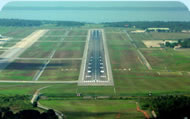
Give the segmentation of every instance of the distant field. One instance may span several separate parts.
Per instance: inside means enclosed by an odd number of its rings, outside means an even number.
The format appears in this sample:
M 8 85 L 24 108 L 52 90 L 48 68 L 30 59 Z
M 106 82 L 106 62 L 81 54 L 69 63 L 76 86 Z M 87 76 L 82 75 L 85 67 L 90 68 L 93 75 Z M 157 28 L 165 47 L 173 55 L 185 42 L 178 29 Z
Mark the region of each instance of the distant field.
M 125 33 L 135 29 L 117 28 L 111 28 L 105 28 L 105 32 L 112 69 L 114 82 L 114 86 L 78 86 L 77 83 L 71 84 L 0 84 L 0 95 L 4 95 L 8 96 L 13 95 L 32 95 L 36 90 L 45 86 L 51 86 L 39 92 L 43 95 L 40 101 L 41 104 L 64 112 L 68 119 L 76 119 L 79 117 L 84 117 L 90 119 L 113 119 L 111 118 L 120 119 L 142 119 L 144 118 L 143 114 L 136 111 L 135 99 L 139 96 L 147 96 L 150 92 L 154 95 L 157 96 L 169 94 L 184 94 L 189 95 L 190 85 L 189 75 L 190 76 L 190 51 L 185 49 L 180 50 L 176 50 L 169 48 L 148 48 L 144 45 L 143 40 L 176 40 L 190 37 L 190 34 L 180 33 L 161 33 L 129 34 L 134 41 L 131 41 Z M 41 68 L 47 60 L 38 59 L 30 60 L 28 58 L 48 58 L 51 54 L 55 53 L 39 79 L 39 81 L 77 81 L 80 73 L 81 59 L 73 59 L 76 58 L 82 58 L 88 31 L 88 26 L 83 28 L 52 28 L 42 37 L 22 54 L 19 58 L 26 58 L 28 59 L 18 59 L 13 62 L 4 70 L 0 74 L 0 80 L 32 81 L 34 76 Z M 19 40 L 21 36 L 24 37 L 29 31 L 24 32 L 20 36 L 16 35 L 14 39 L 3 45 L 6 47 L 13 45 Z M 137 50 L 141 51 L 144 56 L 152 67 L 152 70 L 148 70 L 146 66 L 143 63 Z M 114 100 L 105 99 L 99 100 L 94 100 L 95 96 L 113 97 L 119 98 Z M 14 36 L 16 33 L 10 33 L 14 32 L 7 28 L 4 32 L 0 26 L 0 32 Z M 121 97 L 127 97 L 133 100 L 117 100 Z M 21 33 L 23 29 L 18 29 Z M 76 96 L 80 93 L 81 97 Z M 53 59 L 55 58 L 64 58 L 62 59 Z M 64 35 L 68 32 L 68 36 Z M 0 54 L 4 52 L 3 49 Z M 65 58 L 71 58 L 69 59 L 63 59 Z
M 4 36 L 9 37 L 9 40 L 3 44 L 0 44 L 0 47 L 11 47 L 13 46 L 18 42 L 29 35 L 36 30 L 36 28 L 20 27 L 1 27 L 0 25 L 0 34 Z
M 17 60 L 8 65 L 7 69 L 6 67 L 1 73 L 0 71 L 0 80 L 17 80 L 24 81 L 22 80 L 28 81 L 33 79 L 33 77 L 39 68 L 43 65 L 43 61 L 39 61 L 25 60 Z
M 86 39 L 87 31 L 85 30 L 79 31 L 81 30 L 72 30 L 67 33 L 69 33 L 68 35 L 70 36 L 64 36 L 67 31 L 64 29 L 52 29 L 54 30 L 49 30 L 45 35 L 38 40 L 39 42 L 34 43 L 31 47 L 24 52 L 20 57 L 29 58 L 48 58 L 52 51 L 56 49 L 56 51 L 54 57 L 55 58 L 81 58 L 83 54 L 84 46 L 85 42 L 77 42 L 80 41 L 85 41 Z M 81 37 L 79 33 L 83 34 L 85 35 Z M 60 42 L 62 41 L 69 41 L 67 42 Z M 44 42 L 41 42 L 42 41 Z M 55 41 L 57 42 L 54 42 Z
M 151 92 L 155 95 L 165 94 L 169 94 L 188 93 L 189 95 L 189 83 L 190 85 L 189 77 L 188 75 L 182 76 L 177 73 L 171 73 L 165 74 L 161 72 L 160 75 L 158 73 L 154 72 L 141 72 L 135 71 L 137 72 L 119 71 L 115 71 L 113 72 L 114 78 L 115 86 L 117 93 L 117 95 L 126 95 L 147 96 L 149 92 Z
M 190 71 L 190 52 L 188 51 L 176 51 L 172 49 L 165 49 L 161 50 L 157 49 L 159 50 L 142 50 L 143 53 L 153 68 L 154 69 L 158 70 L 175 71 Z
M 37 41 L 43 42 L 41 41 L 45 42 L 52 41 L 56 41 L 57 42 L 62 40 L 63 38 L 60 36 L 50 36 L 46 35 L 42 37 Z
M 0 27 L 0 34 L 4 36 L 11 37 L 12 37 L 14 41 L 14 38 L 17 39 L 23 38 L 27 36 L 32 33 L 32 32 L 36 30 L 36 28 L 22 27 Z
M 131 37 L 135 40 L 175 40 L 189 38 L 190 36 L 190 34 L 188 33 L 165 33 L 153 32 L 151 33 L 135 33 L 137 34 L 133 33 L 130 33 Z
M 58 110 L 64 112 L 67 118 L 72 119 L 84 118 L 91 119 L 111 119 L 115 118 L 124 119 L 140 119 L 144 118 L 142 113 L 136 111 L 136 106 L 135 101 L 129 100 L 41 100 L 40 103 L 44 105 Z
M 33 95 L 34 92 L 38 89 L 47 85 L 48 84 L 15 84 L 5 83 L 1 83 L 0 86 L 0 91 L 1 89 L 0 94 L 2 96 L 8 96 L 23 95 Z
M 83 30 L 79 29 L 74 29 L 70 31 L 68 35 L 69 36 L 86 36 L 88 32 L 88 30 L 81 29 Z
M 61 61 L 51 61 L 47 66 L 45 70 L 39 80 L 43 80 L 54 81 L 54 80 L 59 81 L 69 81 L 78 80 L 79 75 L 80 65 L 81 64 L 80 61 L 63 61 L 59 60 Z
M 76 96 L 78 92 L 79 93 L 83 96 L 105 96 L 103 95 L 109 96 L 113 96 L 115 95 L 114 91 L 114 87 L 112 86 L 93 86 L 95 87 L 91 86 L 77 86 L 77 84 L 58 84 L 54 85 L 49 85 L 52 86 L 41 91 L 44 95 L 45 96 L 51 97 L 54 98 L 58 97 L 63 98 L 69 96 Z
M 73 42 L 71 41 L 76 42 L 85 42 L 86 41 L 86 37 L 84 36 L 79 37 L 81 36 L 67 36 L 69 37 L 65 37 L 64 40 L 65 41 Z
M 97 96 L 95 95 L 100 96 L 108 95 L 111 96 L 115 95 L 114 91 L 114 87 L 112 86 L 100 86 L 92 87 L 94 86 L 91 87 L 87 86 L 81 87 L 83 86 L 79 87 L 78 86 L 77 92 L 80 93 L 85 96 L 90 96 L 88 95 L 93 96 Z
M 54 58 L 82 58 L 83 54 L 84 47 L 85 43 L 81 42 L 62 42 L 64 43 L 60 43 L 60 45 L 57 49 L 55 53 Z
M 56 85 L 52 90 L 51 96 L 54 93 L 58 95 L 66 94 L 67 95 L 75 95 L 77 91 L 85 95 L 146 95 L 150 90 L 156 94 L 171 93 L 178 92 L 185 93 L 189 90 L 188 85 L 190 83 L 188 80 L 190 63 L 189 60 L 190 56 L 189 51 L 183 50 L 181 51 L 170 49 L 161 50 L 157 48 L 144 48 L 142 41 L 147 38 L 152 38 L 158 36 L 158 39 L 172 39 L 172 35 L 176 35 L 177 37 L 182 38 L 188 37 L 188 34 L 180 33 L 162 33 L 158 35 L 156 33 L 140 34 L 130 34 L 131 36 L 139 47 L 142 53 L 151 65 L 153 69 L 152 71 L 149 71 L 140 59 L 137 50 L 127 36 L 125 30 L 129 31 L 132 29 L 116 28 L 105 28 L 105 30 L 107 41 L 111 62 L 115 86 L 107 87 L 79 87 L 75 84 L 71 85 L 69 84 L 64 87 L 60 85 Z M 79 30 L 81 29 L 75 28 L 71 29 L 67 28 L 68 29 L 52 29 L 43 36 L 39 41 L 35 43 L 20 56 L 23 58 L 45 58 L 49 57 L 53 50 L 56 49 L 56 51 L 53 58 L 82 58 L 83 54 L 84 47 L 88 31 L 85 29 Z M 68 81 L 77 80 L 79 75 L 80 68 L 81 62 L 80 60 L 52 60 L 47 66 L 39 80 L 42 81 Z M 17 60 L 11 64 L 3 71 L 0 74 L 1 79 L 6 80 L 32 80 L 34 75 L 39 68 L 44 65 L 44 61 L 21 60 Z M 68 37 L 63 35 L 68 31 Z M 61 92 L 56 92 L 56 90 L 64 90 Z M 66 88 L 70 89 L 67 92 Z M 26 70 L 31 68 L 33 70 Z M 64 42 L 58 42 L 62 40 Z M 49 89 L 47 92 L 51 92 Z M 161 36 L 161 34 L 165 34 Z M 54 92 L 54 88 L 56 89 Z M 50 42 L 55 41 L 57 42 Z
M 119 28 L 115 27 L 105 27 L 104 29 L 106 34 L 107 33 L 116 33 L 120 32 L 124 33 L 126 30 L 129 31 L 136 30 L 136 28 L 121 28 L 117 27 Z
M 57 42 L 63 40 L 65 36 L 65 33 L 68 31 L 64 29 L 52 29 L 48 31 L 44 36 L 39 39 L 39 41 L 47 42 L 48 41 L 56 41 Z
M 4 51 L 0 51 L 0 55 L 4 53 Z
M 23 53 L 20 57 L 25 58 L 45 58 L 49 57 L 49 56 L 53 50 L 57 47 L 58 43 L 46 42 L 37 42 L 35 43 Z
M 3 44 L 0 44 L 0 47 L 4 47 L 2 48 L 8 47 L 6 48 L 14 46 L 17 42 L 7 42 Z
M 116 93 L 118 95 L 147 95 L 150 91 L 157 95 L 167 93 L 188 93 L 188 86 L 190 82 L 188 73 L 190 69 L 190 55 L 188 50 L 184 51 L 185 50 L 179 51 L 171 49 L 160 50 L 159 48 L 151 48 L 153 49 L 146 48 L 142 41 L 145 40 L 153 40 L 168 39 L 173 40 L 179 38 L 188 38 L 190 34 L 178 33 L 156 33 L 134 34 L 130 34 L 134 42 L 130 41 L 125 33 L 121 32 L 114 32 L 109 29 L 106 32 L 108 46 L 112 67 L 114 81 L 115 85 Z M 154 70 L 149 72 L 140 60 L 139 55 L 136 48 L 131 43 L 135 43 L 140 49 L 142 53 L 148 61 Z
M 51 97 L 53 98 L 56 97 L 54 98 L 58 97 L 58 98 L 70 96 L 75 96 L 77 95 L 77 91 L 78 87 L 77 84 L 49 84 L 50 87 L 45 89 L 41 90 L 41 93 L 43 93 L 43 95 L 51 98 Z
M 112 67 L 112 69 L 124 69 L 139 70 L 143 70 L 147 68 L 140 62 L 139 57 L 136 50 L 135 49 L 131 43 L 128 38 L 127 38 L 125 33 L 107 33 L 106 35 L 108 46 L 108 48 L 110 56 Z
M 61 37 L 62 36 L 63 37 L 67 31 L 67 29 L 62 29 L 64 28 L 60 29 L 52 29 L 45 34 L 45 35 L 50 36 L 56 36 Z
M 87 36 L 80 36 L 80 34 L 87 35 L 87 30 L 84 30 L 80 31 L 79 29 L 75 29 L 70 31 L 65 29 L 50 29 L 47 33 L 36 42 L 21 55 L 20 58 L 47 58 L 51 55 L 53 54 L 53 58 L 82 58 L 86 37 Z M 79 73 L 80 69 L 80 60 L 63 61 L 59 60 L 60 61 L 50 61 L 39 80 L 46 81 L 55 81 L 53 80 L 62 81 L 67 81 L 78 80 Z M 1 80 L 26 80 L 31 81 L 33 78 L 36 72 L 43 66 L 44 66 L 45 61 L 35 60 L 36 61 L 28 60 L 16 60 L 16 61 L 12 63 L 4 70 L 0 73 Z M 15 43 L 17 42 L 8 42 L 4 45 L 10 45 Z M 66 32 L 70 33 L 69 36 L 65 36 Z M 52 53 L 54 53 L 55 50 L 55 54 Z M 64 41 L 66 42 L 61 42 Z

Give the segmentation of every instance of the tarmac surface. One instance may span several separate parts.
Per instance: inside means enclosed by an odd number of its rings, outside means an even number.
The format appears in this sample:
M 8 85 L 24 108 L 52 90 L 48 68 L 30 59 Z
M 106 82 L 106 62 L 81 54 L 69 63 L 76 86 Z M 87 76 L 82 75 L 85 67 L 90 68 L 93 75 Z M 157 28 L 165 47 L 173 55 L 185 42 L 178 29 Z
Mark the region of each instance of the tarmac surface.
M 108 69 L 108 65 L 110 65 L 110 63 L 108 63 L 107 59 L 109 59 L 109 55 L 106 55 L 105 48 L 107 48 L 104 40 L 105 40 L 103 36 L 103 30 L 101 29 L 93 29 L 89 31 L 89 38 L 85 48 L 83 60 L 81 67 L 85 67 L 81 71 L 82 78 L 81 76 L 79 80 L 79 85 L 113 85 L 113 81 L 112 76 L 111 77 L 109 76 L 113 74 L 109 72 L 112 71 Z

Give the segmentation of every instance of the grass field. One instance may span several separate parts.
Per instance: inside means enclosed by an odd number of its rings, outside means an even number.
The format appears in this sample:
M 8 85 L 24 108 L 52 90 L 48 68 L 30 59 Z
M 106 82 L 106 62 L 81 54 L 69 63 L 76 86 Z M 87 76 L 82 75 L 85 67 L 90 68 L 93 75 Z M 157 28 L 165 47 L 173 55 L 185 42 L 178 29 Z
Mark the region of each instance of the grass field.
M 78 80 L 80 67 L 81 62 L 79 61 L 72 61 L 74 60 L 67 61 L 63 61 L 59 60 L 61 61 L 51 61 L 47 66 L 47 67 L 43 73 L 39 80 L 43 80 L 54 81 L 54 80 L 59 81 L 69 81 Z
M 67 36 L 69 37 L 65 37 L 64 40 L 64 41 L 68 41 L 73 42 L 71 41 L 78 42 L 85 42 L 86 41 L 86 37 L 84 36 L 79 37 L 81 36 Z
M 36 28 L 33 28 L 29 27 L 31 28 L 27 27 L 2 27 L 1 25 L 0 30 L 1 35 L 13 38 L 12 40 L 14 40 L 14 38 L 17 39 L 23 38 L 27 36 L 32 33 L 32 32 L 36 30 Z
M 25 58 L 45 58 L 49 57 L 49 56 L 53 50 L 57 47 L 58 43 L 46 42 L 37 42 L 35 43 L 23 53 L 20 57 Z
M 112 69 L 114 82 L 115 86 L 79 86 L 77 84 L 12 84 L 0 83 L 0 96 L 21 95 L 28 95 L 30 96 L 38 89 L 45 86 L 51 86 L 40 91 L 43 96 L 39 103 L 44 105 L 61 111 L 70 119 L 84 118 L 87 119 L 143 119 L 143 114 L 136 111 L 135 99 L 142 96 L 147 96 L 150 92 L 155 96 L 171 94 L 190 94 L 190 82 L 189 78 L 190 74 L 190 51 L 185 49 L 181 50 L 176 50 L 168 48 L 163 49 L 157 48 L 146 48 L 142 41 L 145 40 L 176 40 L 190 37 L 190 35 L 185 33 L 159 33 L 129 34 L 134 41 L 131 41 L 127 36 L 125 31 L 129 32 L 135 29 L 117 28 L 110 28 L 108 26 L 105 30 Z M 53 51 L 56 50 L 53 58 L 82 58 L 86 39 L 89 27 L 85 26 L 84 28 L 57 28 L 51 29 L 42 37 L 22 54 L 20 58 L 48 58 Z M 52 59 L 45 69 L 40 78 L 39 81 L 74 81 L 78 80 L 79 72 L 80 72 L 81 60 L 54 60 Z M 45 61 L 35 60 L 16 60 L 7 67 L 7 68 L 0 73 L 0 80 L 10 80 L 31 81 L 37 71 L 39 71 L 40 67 L 44 65 Z M 13 37 L 13 39 L 5 44 L 4 47 L 9 47 L 32 32 L 35 29 L 26 30 L 29 28 L 16 28 L 17 31 L 12 30 L 13 28 L 0 27 L 0 33 L 7 36 Z M 137 50 L 140 50 L 154 70 L 148 70 L 146 66 L 142 62 L 142 61 Z M 97 96 L 117 97 L 118 99 L 114 100 L 105 99 L 99 100 L 101 99 L 93 100 Z M 126 96 L 132 98 L 132 100 L 119 100 L 121 96 L 125 97 Z M 93 99 L 82 99 L 86 97 L 93 97 Z M 78 92 L 83 96 L 77 97 Z M 66 32 L 68 32 L 68 36 L 64 36 Z M 137 48 L 133 47 L 136 43 Z M 5 51 L 0 51 L 1 54 Z
M 152 91 L 153 95 L 172 94 L 189 93 L 189 86 L 190 82 L 189 80 L 189 76 L 182 76 L 175 74 L 165 74 L 161 72 L 161 75 L 160 75 L 155 72 L 137 72 L 119 71 L 115 71 L 113 72 L 114 78 L 115 86 L 117 93 L 117 95 L 124 95 L 128 96 L 132 95 L 137 96 L 147 96 L 150 91 L 151 93 Z
M 42 42 L 54 41 L 58 42 L 64 39 L 62 38 L 64 37 L 58 36 L 59 37 L 55 36 L 50 36 L 46 35 L 42 37 L 37 41 Z
M 165 33 L 153 32 L 151 33 L 139 33 L 133 34 L 135 33 L 130 33 L 131 37 L 135 40 L 175 40 L 189 38 L 190 36 L 190 34 L 186 33 Z
M 47 36 L 57 36 L 60 37 L 65 35 L 63 34 L 65 34 L 67 30 L 62 28 L 63 29 L 52 29 L 45 34 Z
M 151 33 L 129 33 L 131 37 L 134 41 L 138 48 L 146 48 L 146 47 L 142 41 L 145 40 L 176 40 L 189 38 L 190 36 L 188 33 L 179 33 L 181 32 L 177 33 L 165 33 L 153 32 Z
M 1 82 L 0 87 L 1 92 L 0 90 L 0 96 L 8 96 L 23 95 L 28 95 L 32 96 L 36 90 L 49 84 L 17 84 L 11 83 L 13 84 L 9 83 L 2 83 Z
M 54 85 L 49 85 L 52 86 L 41 91 L 44 95 L 45 96 L 57 98 L 62 98 L 70 96 L 74 97 L 79 93 L 84 96 L 105 96 L 103 95 L 113 96 L 115 95 L 114 91 L 114 87 L 112 86 L 96 86 L 92 87 L 86 86 L 77 86 L 77 84 L 58 84 Z
M 74 29 L 69 32 L 68 36 L 86 36 L 88 32 L 88 30 L 80 29 L 81 28 L 77 29 Z
M 139 57 L 138 54 L 136 50 L 131 43 L 128 38 L 127 38 L 125 33 L 108 33 L 106 34 L 107 38 L 108 48 L 110 56 L 111 61 L 112 69 L 122 69 L 139 70 L 144 70 L 147 68 L 139 61 Z
M 115 83 L 116 94 L 119 95 L 147 95 L 150 91 L 157 95 L 167 93 L 165 94 L 174 93 L 188 93 L 188 86 L 190 82 L 188 73 L 190 69 L 190 58 L 189 51 L 183 51 L 185 50 L 180 51 L 171 49 L 167 49 L 161 50 L 157 48 L 152 49 L 146 48 L 142 42 L 142 40 L 149 40 L 149 39 L 153 40 L 168 39 L 187 38 L 190 34 L 178 33 L 161 33 L 155 34 L 157 33 L 133 34 L 129 34 L 133 39 L 135 44 L 139 47 L 142 53 L 151 65 L 153 69 L 152 71 L 148 71 L 145 67 L 140 60 L 139 55 L 136 48 L 131 44 L 134 43 L 130 41 L 125 33 L 119 32 L 108 31 L 106 32 L 108 46 L 112 67 L 114 81 Z M 153 38 L 157 36 L 157 39 Z
M 4 53 L 4 51 L 0 51 L 0 55 Z
M 78 88 L 77 84 L 53 84 L 51 85 L 52 84 L 47 85 L 51 87 L 41 90 L 41 93 L 43 93 L 43 95 L 51 98 L 51 97 L 55 98 L 53 97 L 57 98 L 62 97 L 72 96 L 76 96 L 77 94 L 77 86 Z
M 67 28 L 67 30 L 63 29 L 51 29 L 42 37 L 23 53 L 20 57 L 21 58 L 48 58 L 54 52 L 52 51 L 56 51 L 54 55 L 53 54 L 53 58 L 82 58 L 86 37 L 87 36 L 80 36 L 80 34 L 87 35 L 87 30 L 71 30 L 69 36 L 65 36 L 65 33 L 69 31 Z M 48 65 L 40 79 L 41 80 L 45 81 L 46 80 L 62 80 L 64 81 L 69 80 L 78 80 L 79 73 L 80 67 L 80 61 L 51 61 Z M 34 75 L 35 75 L 36 71 L 40 70 L 40 67 L 46 62 L 44 61 L 32 61 L 30 60 L 26 61 L 22 60 L 24 61 L 16 61 L 12 63 L 0 74 L 1 80 L 32 80 Z M 7 47 L 9 46 L 13 44 L 13 45 L 17 42 L 7 42 L 7 43 L 3 45 Z M 67 42 L 62 42 L 64 40 Z M 38 65 L 40 66 L 35 66 Z
M 47 106 L 61 111 L 65 114 L 67 118 L 72 119 L 84 118 L 87 119 L 126 119 L 141 119 L 143 118 L 143 114 L 139 112 L 136 111 L 136 105 L 134 101 L 128 100 L 41 100 L 40 103 Z
M 33 79 L 33 77 L 35 74 L 43 64 L 43 61 L 39 61 L 25 60 L 17 60 L 8 65 L 8 67 L 7 67 L 1 72 L 0 73 L 0 80 L 20 80 L 20 81 L 24 80 L 28 80 L 28 81 Z
M 65 33 L 68 31 L 64 29 L 52 29 L 48 31 L 44 36 L 39 39 L 39 41 L 47 42 L 48 41 L 57 41 L 58 42 L 64 39 L 65 35 Z
M 0 34 L 9 38 L 9 40 L 3 44 L 0 44 L 0 47 L 4 48 L 5 47 L 10 47 L 14 46 L 17 42 L 21 41 L 21 40 L 29 35 L 36 30 L 36 28 L 20 27 L 0 27 Z
M 83 54 L 84 47 L 85 43 L 83 42 L 62 42 L 64 43 L 60 43 L 60 45 L 57 49 L 55 53 L 54 58 L 82 58 Z
M 176 71 L 190 71 L 190 52 L 188 51 L 176 51 L 172 49 L 164 49 L 162 50 L 144 50 L 142 51 L 143 53 L 146 57 L 150 63 L 152 65 L 153 69 L 161 70 Z

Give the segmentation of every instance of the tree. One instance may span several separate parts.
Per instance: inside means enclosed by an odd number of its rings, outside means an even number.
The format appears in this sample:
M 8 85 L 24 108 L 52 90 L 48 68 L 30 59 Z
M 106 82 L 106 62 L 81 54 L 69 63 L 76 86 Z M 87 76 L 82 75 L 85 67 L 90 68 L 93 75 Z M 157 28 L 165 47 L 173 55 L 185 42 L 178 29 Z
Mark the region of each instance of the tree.
M 42 113 L 41 118 L 42 119 L 58 119 L 58 118 L 55 113 L 54 110 L 51 109 L 46 112 Z
M 184 119 L 184 117 L 186 117 L 190 118 L 190 98 L 185 96 L 160 96 L 162 97 L 158 97 L 150 98 L 146 101 L 144 105 L 146 106 L 148 105 L 150 109 L 155 111 L 158 117 L 158 119 Z
M 23 110 L 19 112 L 18 111 L 15 115 L 10 109 L 11 108 L 0 108 L 0 119 L 58 119 L 58 118 L 55 112 L 53 111 L 55 110 L 49 110 L 46 112 L 40 113 L 39 111 L 35 110 Z
M 182 47 L 185 48 L 190 48 L 190 39 L 185 39 L 181 44 Z
M 40 119 L 40 112 L 36 110 L 24 110 L 22 111 L 21 111 L 18 113 L 19 119 Z
M 33 102 L 33 107 L 37 107 L 38 105 L 37 101 Z
M 168 47 L 172 46 L 171 45 L 170 42 L 166 42 L 165 46 Z
M 4 115 L 2 119 L 14 119 L 15 117 L 12 111 L 6 111 L 8 112 L 4 112 Z

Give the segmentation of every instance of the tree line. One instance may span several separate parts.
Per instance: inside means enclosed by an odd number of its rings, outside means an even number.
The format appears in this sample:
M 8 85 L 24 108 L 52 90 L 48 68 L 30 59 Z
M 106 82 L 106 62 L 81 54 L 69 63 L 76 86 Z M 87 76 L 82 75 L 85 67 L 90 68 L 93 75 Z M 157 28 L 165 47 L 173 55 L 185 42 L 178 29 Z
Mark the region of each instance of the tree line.
M 49 110 L 42 113 L 41 113 L 37 110 L 33 110 L 34 106 L 32 108 L 32 106 L 29 101 L 30 100 L 30 96 L 28 95 L 16 95 L 12 96 L 0 96 L 0 119 L 58 119 L 58 118 L 53 110 Z M 16 106 L 17 108 L 16 110 L 22 110 L 15 113 L 15 109 Z M 14 110 L 10 110 L 13 109 L 14 109 Z
M 184 96 L 160 96 L 158 97 L 154 97 L 146 99 L 143 99 L 142 103 L 143 101 L 142 108 L 144 109 L 148 109 L 152 111 L 153 110 L 155 111 L 157 115 L 157 119 L 185 119 L 185 118 L 189 119 L 190 117 L 190 97 Z
M 57 26 L 82 26 L 86 24 L 82 22 L 68 21 L 50 21 L 34 20 L 30 20 L 14 19 L 0 19 L 0 26 L 12 26 L 25 27 L 40 26 L 48 24 L 53 24 Z
M 176 42 L 166 42 L 165 45 L 167 47 L 174 48 L 174 47 L 179 45 L 181 48 L 190 48 L 190 38 L 186 39 L 182 39 L 184 40 L 180 39 Z
M 172 22 L 152 21 L 148 22 L 150 21 L 137 21 L 135 22 L 111 22 L 103 23 L 105 27 L 123 27 L 134 28 L 134 27 L 142 29 L 153 28 L 171 28 L 169 29 L 173 32 L 179 32 L 183 30 L 189 30 L 190 28 L 190 22 Z
M 0 119 L 58 119 L 58 118 L 53 110 L 49 110 L 45 112 L 41 113 L 39 111 L 35 110 L 23 110 L 16 113 L 14 113 L 14 112 L 10 110 L 11 109 L 7 107 L 4 107 L 0 108 Z

